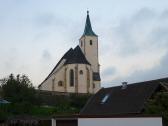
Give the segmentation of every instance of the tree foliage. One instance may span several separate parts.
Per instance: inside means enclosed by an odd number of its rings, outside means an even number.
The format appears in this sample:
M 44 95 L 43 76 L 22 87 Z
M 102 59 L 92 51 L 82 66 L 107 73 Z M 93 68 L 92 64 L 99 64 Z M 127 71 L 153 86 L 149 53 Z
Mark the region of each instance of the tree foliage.
M 6 104 L 0 105 L 0 118 L 7 118 L 10 116 L 21 115 L 25 115 L 42 116 L 46 116 L 57 115 L 57 114 L 61 115 L 74 114 L 79 113 L 79 112 L 86 102 L 90 96 L 91 95 L 78 95 L 74 94 L 66 95 L 53 95 L 52 92 L 46 94 L 44 93 L 40 93 L 40 91 L 36 90 L 35 89 L 32 84 L 28 77 L 25 75 L 19 76 L 21 75 L 14 76 L 12 73 L 10 76 L 4 79 L 3 79 L 0 92 L 1 90 L 1 95 L 4 99 L 10 101 L 8 102 L 12 102 L 10 104 Z
M 1 89 L 1 94 L 4 99 L 8 100 L 13 103 L 23 103 L 21 102 L 30 103 L 35 103 L 36 101 L 35 93 L 35 89 L 32 84 L 28 77 L 25 75 L 20 76 L 19 73 L 16 77 L 12 74 L 7 78 L 2 80 L 5 80 L 2 82 Z
M 163 121 L 166 125 L 167 126 L 168 126 L 168 92 L 159 92 L 151 99 L 150 99 L 146 105 L 145 112 L 146 114 L 150 114 L 161 115 L 163 117 Z

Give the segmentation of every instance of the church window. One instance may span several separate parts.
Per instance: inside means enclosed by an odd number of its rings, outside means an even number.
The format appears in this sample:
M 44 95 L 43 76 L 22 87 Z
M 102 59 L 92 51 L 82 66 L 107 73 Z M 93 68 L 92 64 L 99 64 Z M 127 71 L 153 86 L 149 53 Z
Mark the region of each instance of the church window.
M 58 84 L 58 86 L 63 86 L 63 81 L 59 81 Z
M 83 45 L 83 41 L 81 41 L 81 48 Z
M 55 79 L 52 79 L 52 91 L 54 91 L 55 83 Z
M 93 83 L 93 88 L 95 88 L 95 83 Z
M 82 76 L 83 72 L 81 69 L 79 72 Z
M 92 45 L 92 40 L 90 40 L 90 45 Z
M 74 86 L 74 72 L 71 68 L 69 77 L 70 85 L 70 86 Z

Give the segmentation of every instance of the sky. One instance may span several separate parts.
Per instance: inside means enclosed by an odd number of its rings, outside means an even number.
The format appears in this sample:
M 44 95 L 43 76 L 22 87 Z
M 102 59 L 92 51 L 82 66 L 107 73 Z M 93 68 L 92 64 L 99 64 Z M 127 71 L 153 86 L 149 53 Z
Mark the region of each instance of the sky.
M 77 45 L 82 34 L 83 34 L 87 9 L 89 12 L 93 30 L 99 37 L 99 56 L 101 72 L 102 87 L 109 87 L 119 85 L 123 82 L 133 83 L 143 81 L 161 78 L 168 77 L 168 0 L 88 0 L 73 0 L 69 1 L 65 0 L 0 0 L 0 78 L 7 77 L 10 73 L 17 74 L 26 74 L 36 87 L 39 85 L 51 71 L 59 60 L 68 49 L 72 47 L 73 48 Z

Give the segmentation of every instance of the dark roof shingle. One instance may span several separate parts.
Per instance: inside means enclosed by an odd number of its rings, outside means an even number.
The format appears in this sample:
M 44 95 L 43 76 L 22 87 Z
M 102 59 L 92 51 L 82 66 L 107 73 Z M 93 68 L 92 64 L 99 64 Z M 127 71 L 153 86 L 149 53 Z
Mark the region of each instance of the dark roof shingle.
M 77 46 L 72 50 L 74 51 L 70 54 L 71 55 L 66 58 L 67 59 L 65 63 L 66 64 L 75 64 L 73 63 L 82 64 L 86 64 L 90 65 L 90 63 L 88 62 L 81 49 L 79 46 Z

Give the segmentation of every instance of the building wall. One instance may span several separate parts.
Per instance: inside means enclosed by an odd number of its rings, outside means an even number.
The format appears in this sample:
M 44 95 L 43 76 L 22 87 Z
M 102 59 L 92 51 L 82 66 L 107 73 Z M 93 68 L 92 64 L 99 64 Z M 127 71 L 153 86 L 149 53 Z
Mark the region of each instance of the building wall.
M 98 37 L 92 36 L 84 36 L 80 39 L 79 46 L 81 47 L 82 51 L 84 54 L 87 60 L 91 63 L 93 71 L 95 72 L 99 72 L 99 68 L 98 55 Z M 90 40 L 92 40 L 92 45 L 90 45 Z
M 78 88 L 78 92 L 84 93 L 88 93 L 89 92 L 87 88 L 88 83 L 87 82 L 87 72 L 86 67 L 83 63 L 82 66 L 80 63 L 78 66 L 78 75 L 79 73 L 78 80 L 78 86 L 79 84 Z M 83 74 L 80 74 L 80 71 L 83 71 Z
M 82 64 L 71 64 L 67 65 L 67 74 L 66 72 L 67 80 L 66 78 L 67 82 L 67 92 L 85 93 L 93 93 L 93 89 L 90 89 L 91 86 L 89 85 L 92 85 L 92 74 L 90 65 Z M 71 88 L 69 81 L 70 83 L 69 73 L 71 69 L 74 70 L 75 74 L 75 85 L 72 87 Z M 87 68 L 90 74 L 88 75 L 86 74 L 88 73 L 87 70 Z M 89 82 L 88 80 L 87 76 L 88 77 L 89 76 Z M 82 71 L 82 74 L 79 72 Z
M 160 117 L 137 117 L 139 118 L 135 117 L 131 117 L 133 118 L 79 118 L 78 121 L 78 126 L 162 126 L 162 118 Z
M 64 76 L 65 66 L 62 67 L 57 71 L 52 74 L 52 76 L 47 79 L 41 86 L 40 90 L 56 91 L 64 92 L 66 90 L 64 89 L 65 81 Z M 58 85 L 58 82 L 61 81 L 63 82 L 63 85 L 61 86 Z
M 65 66 L 64 66 L 57 71 L 41 85 L 40 90 L 56 91 L 60 92 L 64 92 L 81 93 L 95 93 L 94 89 L 93 88 L 92 69 L 90 65 L 82 64 L 69 64 Z M 74 86 L 71 86 L 70 83 L 70 70 L 73 70 L 74 72 Z M 58 85 L 59 81 L 62 81 L 63 83 L 63 85 L 61 86 Z M 100 88 L 96 87 L 96 91 Z M 82 74 L 81 72 L 82 70 Z
M 101 88 L 100 81 L 95 81 L 93 82 L 94 84 L 94 89 L 93 87 L 94 93 L 98 92 Z

